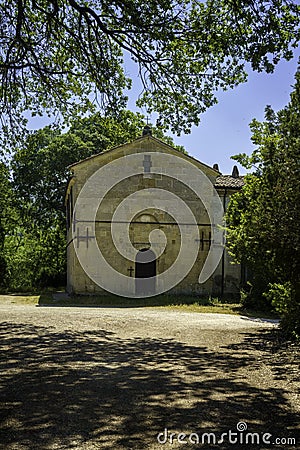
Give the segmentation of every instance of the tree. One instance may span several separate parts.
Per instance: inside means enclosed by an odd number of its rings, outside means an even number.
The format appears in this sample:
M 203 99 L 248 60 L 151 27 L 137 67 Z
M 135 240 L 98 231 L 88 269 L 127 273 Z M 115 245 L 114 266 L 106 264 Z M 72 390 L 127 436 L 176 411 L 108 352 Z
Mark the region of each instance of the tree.
M 9 267 L 10 279 L 7 281 L 12 288 L 19 289 L 38 287 L 46 285 L 63 285 L 66 266 L 65 249 L 65 217 L 64 196 L 68 178 L 70 174 L 68 166 L 80 160 L 110 148 L 130 141 L 141 135 L 145 120 L 141 114 L 135 114 L 129 111 L 120 111 L 118 119 L 103 117 L 99 112 L 90 117 L 79 119 L 73 122 L 68 132 L 63 133 L 58 127 L 46 127 L 29 135 L 25 145 L 16 150 L 11 162 L 12 176 L 12 187 L 14 194 L 14 207 L 19 217 L 6 240 L 6 260 Z M 171 137 L 165 137 L 160 130 L 154 128 L 153 132 L 157 137 L 174 146 Z M 176 147 L 183 152 L 183 147 Z
M 12 191 L 9 176 L 9 171 L 6 165 L 0 162 L 0 288 L 4 283 L 5 279 L 7 270 L 6 259 L 5 261 L 4 250 L 5 236 L 9 227 L 9 218 L 11 214 L 10 207 L 11 199 L 11 195 Z
M 255 120 L 251 124 L 253 135 L 252 140 L 258 147 L 249 158 L 244 153 L 235 158 L 247 168 L 255 166 L 255 172 L 245 177 L 245 186 L 242 191 L 233 197 L 228 208 L 227 219 L 229 225 L 228 232 L 228 244 L 231 251 L 239 261 L 243 261 L 250 267 L 253 274 L 253 287 L 256 301 L 259 296 L 273 304 L 283 315 L 283 328 L 300 337 L 300 236 L 299 232 L 300 216 L 300 104 L 300 71 L 296 75 L 296 83 L 289 103 L 286 108 L 276 113 L 270 107 L 266 107 L 265 122 L 261 123 Z
M 2 117 L 10 117 L 11 125 L 16 128 L 22 121 L 24 111 L 29 110 L 34 114 L 61 113 L 64 117 L 93 110 L 96 101 L 102 112 L 115 113 L 124 108 L 126 101 L 124 91 L 132 85 L 124 67 L 124 58 L 131 58 L 136 64 L 144 89 L 137 103 L 159 114 L 158 123 L 163 127 L 170 126 L 174 132 L 189 131 L 192 124 L 198 124 L 202 113 L 216 101 L 215 94 L 216 90 L 234 87 L 246 79 L 245 63 L 249 62 L 254 70 L 271 72 L 280 58 L 290 59 L 299 39 L 300 6 L 293 0 L 210 0 L 205 3 L 198 0 L 117 0 L 112 2 L 105 0 L 19 0 L 15 2 L 0 0 L 1 17 L 0 22 L 0 66 L 1 80 L 0 93 Z

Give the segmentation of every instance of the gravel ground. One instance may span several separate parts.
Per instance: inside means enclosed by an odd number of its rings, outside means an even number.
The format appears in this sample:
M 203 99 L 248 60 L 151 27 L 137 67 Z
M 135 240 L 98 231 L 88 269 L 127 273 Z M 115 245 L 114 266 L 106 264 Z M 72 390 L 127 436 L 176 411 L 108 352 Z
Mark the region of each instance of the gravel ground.
M 94 308 L 38 307 L 12 304 L 8 296 L 0 302 L 1 372 L 1 449 L 111 449 L 115 450 L 194 449 L 300 448 L 300 441 L 291 445 L 281 439 L 294 438 L 299 439 L 299 353 L 293 348 L 277 352 L 274 338 L 276 323 L 225 314 L 203 314 L 151 308 Z M 240 431 L 236 436 L 237 444 L 230 443 L 228 434 L 222 443 L 213 443 L 229 430 L 236 433 L 238 422 Z M 245 445 L 246 433 L 257 433 L 255 445 Z M 273 436 L 265 438 L 270 444 L 261 440 L 266 432 Z M 215 433 L 209 437 L 203 437 L 203 433 Z M 185 432 L 186 437 L 177 435 Z

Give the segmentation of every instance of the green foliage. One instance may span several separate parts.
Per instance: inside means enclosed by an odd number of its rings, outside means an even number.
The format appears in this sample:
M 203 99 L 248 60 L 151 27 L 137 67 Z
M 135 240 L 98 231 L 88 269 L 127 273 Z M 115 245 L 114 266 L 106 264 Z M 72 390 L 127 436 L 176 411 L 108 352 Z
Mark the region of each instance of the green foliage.
M 270 107 L 266 108 L 265 122 L 261 123 L 255 120 L 251 124 L 253 135 L 253 142 L 258 146 L 251 156 L 239 155 L 234 158 L 248 168 L 253 165 L 255 172 L 245 177 L 245 185 L 241 192 L 233 196 L 227 212 L 228 234 L 228 242 L 229 248 L 238 261 L 242 261 L 250 268 L 253 275 L 252 284 L 256 291 L 256 298 L 274 299 L 273 304 L 277 308 L 281 308 L 285 318 L 284 323 L 290 332 L 297 319 L 290 314 L 290 309 L 300 302 L 296 287 L 299 282 L 300 272 L 300 235 L 299 231 L 300 215 L 300 99 L 300 71 L 296 75 L 296 82 L 289 105 L 276 114 Z M 287 285 L 291 288 L 293 302 L 287 302 Z M 287 327 L 287 316 L 290 321 Z M 282 301 L 278 300 L 282 294 Z
M 289 302 L 287 303 L 286 310 L 283 315 L 281 323 L 281 326 L 286 333 L 290 336 L 295 339 L 300 340 L 300 283 L 296 283 L 296 285 L 292 286 L 291 292 L 291 296 Z
M 0 0 L 1 13 L 0 104 L 3 115 L 9 117 L 11 126 L 18 130 L 22 119 L 22 112 L 30 110 L 32 115 L 60 113 L 64 118 L 95 111 L 95 106 L 109 114 L 115 114 L 127 104 L 124 91 L 132 86 L 125 67 L 129 58 L 136 64 L 143 89 L 138 101 L 139 105 L 159 114 L 159 122 L 163 127 L 170 126 L 174 132 L 189 131 L 193 123 L 198 124 L 202 113 L 216 102 L 215 91 L 231 88 L 246 80 L 245 62 L 249 62 L 254 70 L 271 72 L 281 58 L 290 59 L 299 40 L 299 4 L 290 0 L 253 0 L 209 0 L 202 2 L 195 0 L 142 0 L 113 2 L 106 0 L 47 0 L 33 0 L 13 2 L 6 0 Z
M 266 288 L 266 280 L 260 276 L 256 273 L 252 274 L 251 281 L 248 280 L 242 288 L 240 292 L 240 302 L 243 308 L 247 309 L 263 311 L 268 313 L 273 310 L 273 308 L 270 299 L 262 295 Z
M 66 267 L 65 260 L 65 251 L 63 243 L 65 238 L 65 231 L 61 224 L 57 225 L 48 230 L 36 228 L 35 230 L 26 229 L 26 227 L 20 227 L 18 231 L 13 229 L 13 234 L 7 236 L 5 242 L 6 272 L 5 287 L 13 291 L 29 291 L 47 286 L 54 287 L 59 287 L 65 284 Z
M 60 281 L 61 285 L 65 270 L 64 249 L 61 243 L 65 233 L 61 224 L 54 216 L 52 224 L 46 227 L 39 227 L 34 219 L 38 214 L 34 204 L 29 198 L 26 203 L 19 197 L 19 193 L 14 189 L 14 185 L 7 167 L 0 165 L 0 285 L 0 289 L 27 290 L 39 286 L 46 281 L 55 285 Z
M 269 284 L 268 290 L 264 295 L 272 304 L 276 310 L 281 314 L 282 318 L 281 325 L 282 327 L 288 335 L 296 339 L 300 339 L 300 302 L 299 298 L 300 292 L 300 284 L 298 283 L 294 286 L 289 282 L 287 282 L 282 284 L 278 283 Z
M 6 231 L 11 222 L 12 218 L 12 207 L 11 209 L 12 192 L 11 185 L 9 177 L 9 171 L 6 165 L 0 162 L 0 287 L 4 285 L 7 272 L 7 265 L 5 256 L 5 252 L 4 248 L 5 242 Z
M 292 298 L 292 287 L 290 282 L 282 284 L 278 283 L 269 283 L 268 287 L 268 291 L 263 294 L 265 298 L 269 300 L 269 301 L 275 309 L 277 311 L 282 315 L 287 313 L 290 307 L 291 302 Z

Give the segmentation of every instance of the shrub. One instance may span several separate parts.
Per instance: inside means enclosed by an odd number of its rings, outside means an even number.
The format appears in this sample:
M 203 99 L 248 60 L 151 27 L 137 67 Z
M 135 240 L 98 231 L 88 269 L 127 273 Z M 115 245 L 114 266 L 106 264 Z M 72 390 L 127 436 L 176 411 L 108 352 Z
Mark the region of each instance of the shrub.
M 300 339 L 300 283 L 298 283 L 294 286 L 289 282 L 284 283 L 269 283 L 269 290 L 263 294 L 271 303 L 274 307 L 282 316 L 281 327 L 287 336 L 289 338 Z

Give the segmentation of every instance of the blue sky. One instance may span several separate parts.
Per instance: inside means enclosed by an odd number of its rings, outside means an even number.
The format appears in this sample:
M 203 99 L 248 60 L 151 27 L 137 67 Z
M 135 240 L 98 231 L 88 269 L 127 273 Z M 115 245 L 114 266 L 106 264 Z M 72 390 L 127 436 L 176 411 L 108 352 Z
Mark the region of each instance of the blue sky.
M 238 163 L 230 159 L 231 156 L 240 153 L 250 154 L 254 147 L 251 141 L 251 135 L 249 124 L 254 117 L 261 122 L 264 118 L 264 112 L 266 105 L 271 105 L 275 111 L 282 109 L 289 101 L 295 74 L 297 69 L 298 57 L 300 57 L 300 49 L 298 49 L 293 60 L 287 62 L 283 60 L 278 64 L 273 74 L 249 72 L 248 81 L 232 90 L 218 93 L 218 104 L 212 107 L 203 114 L 200 126 L 192 128 L 191 135 L 173 136 L 175 143 L 184 146 L 190 155 L 211 166 L 215 163 L 219 164 L 220 171 L 224 174 L 231 173 L 233 165 Z M 129 108 L 135 111 L 146 112 L 135 107 L 134 90 L 129 98 Z M 245 173 L 244 169 L 238 165 L 241 174 Z M 128 73 L 133 76 L 130 70 L 132 66 L 128 65 Z M 155 122 L 154 114 L 151 119 Z

